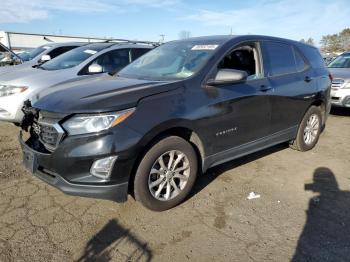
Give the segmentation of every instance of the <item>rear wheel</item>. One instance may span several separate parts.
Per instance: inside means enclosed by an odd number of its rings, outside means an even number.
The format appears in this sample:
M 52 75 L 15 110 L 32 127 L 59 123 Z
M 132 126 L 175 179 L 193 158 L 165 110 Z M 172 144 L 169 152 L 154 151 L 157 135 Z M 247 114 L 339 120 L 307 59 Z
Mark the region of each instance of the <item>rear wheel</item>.
M 320 108 L 315 106 L 311 106 L 304 116 L 302 122 L 300 123 L 296 139 L 295 139 L 291 145 L 291 148 L 301 151 L 307 151 L 313 148 L 317 143 L 321 132 L 322 124 L 322 114 Z
M 157 211 L 161 211 L 172 208 L 182 202 L 191 190 L 195 181 L 197 173 L 197 159 L 196 154 L 192 146 L 185 140 L 179 137 L 171 136 L 163 139 L 156 143 L 146 152 L 141 161 L 136 172 L 134 183 L 134 192 L 136 200 L 142 203 L 146 208 Z

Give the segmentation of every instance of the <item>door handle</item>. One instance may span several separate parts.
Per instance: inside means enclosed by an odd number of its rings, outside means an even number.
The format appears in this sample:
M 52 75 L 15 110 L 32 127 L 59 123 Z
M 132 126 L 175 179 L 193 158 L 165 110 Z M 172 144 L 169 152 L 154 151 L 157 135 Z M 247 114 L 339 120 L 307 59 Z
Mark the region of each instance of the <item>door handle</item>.
M 310 82 L 314 79 L 312 77 L 306 76 L 304 80 L 306 82 Z
M 268 85 L 261 85 L 260 88 L 261 91 L 264 92 L 268 91 L 268 90 L 272 89 L 272 87 Z

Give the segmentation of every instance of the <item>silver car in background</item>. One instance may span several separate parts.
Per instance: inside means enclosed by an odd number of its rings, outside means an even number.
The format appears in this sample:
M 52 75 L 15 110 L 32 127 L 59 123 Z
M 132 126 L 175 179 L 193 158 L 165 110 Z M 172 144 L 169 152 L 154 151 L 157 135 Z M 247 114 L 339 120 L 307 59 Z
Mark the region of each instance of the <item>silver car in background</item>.
M 22 121 L 23 115 L 22 108 L 24 101 L 29 100 L 33 103 L 40 99 L 42 93 L 46 95 L 50 92 L 50 88 L 53 89 L 59 85 L 84 79 L 89 80 L 95 79 L 102 74 L 114 74 L 133 61 L 153 48 L 154 46 L 150 44 L 122 43 L 115 43 L 105 42 L 103 43 L 94 43 L 79 47 L 65 53 L 37 67 L 28 67 L 18 71 L 14 70 L 0 76 L 0 120 L 18 123 Z
M 16 60 L 20 60 L 19 62 L 11 63 L 15 66 L 6 66 L 0 67 L 0 75 L 16 70 L 16 71 L 35 66 L 46 62 L 56 57 L 77 47 L 82 46 L 89 43 L 77 42 L 68 42 L 66 43 L 49 43 L 45 45 L 40 46 L 34 49 L 17 54 L 15 54 L 11 51 Z
M 331 94 L 331 102 L 333 106 L 344 107 L 350 107 L 350 52 L 346 52 L 339 56 L 333 61 L 328 65 L 328 67 L 333 77 L 332 83 Z

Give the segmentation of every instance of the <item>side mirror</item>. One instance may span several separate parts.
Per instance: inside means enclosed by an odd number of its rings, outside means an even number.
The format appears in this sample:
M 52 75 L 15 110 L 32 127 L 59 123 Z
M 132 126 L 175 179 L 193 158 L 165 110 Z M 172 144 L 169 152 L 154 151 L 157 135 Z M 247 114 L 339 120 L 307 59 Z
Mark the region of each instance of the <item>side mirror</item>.
M 49 55 L 43 55 L 42 57 L 41 55 L 40 62 L 40 63 L 44 63 L 50 60 L 51 60 L 51 56 Z
M 103 73 L 103 69 L 101 65 L 97 64 L 91 64 L 88 68 L 88 73 L 93 74 Z
M 216 76 L 215 79 L 212 79 L 208 80 L 207 84 L 210 85 L 216 86 L 218 85 L 235 83 L 244 81 L 247 79 L 248 75 L 246 71 L 237 70 L 231 69 L 222 69 L 218 71 Z

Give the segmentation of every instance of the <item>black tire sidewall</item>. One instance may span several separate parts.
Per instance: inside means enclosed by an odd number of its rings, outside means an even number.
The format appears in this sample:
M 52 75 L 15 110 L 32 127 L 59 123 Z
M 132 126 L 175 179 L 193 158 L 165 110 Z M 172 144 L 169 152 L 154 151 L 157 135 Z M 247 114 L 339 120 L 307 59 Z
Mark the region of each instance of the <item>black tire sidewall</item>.
M 321 110 L 317 107 L 312 105 L 305 115 L 299 128 L 298 137 L 298 142 L 299 146 L 302 151 L 306 151 L 310 150 L 315 147 L 315 146 L 317 143 L 318 142 L 322 127 L 322 119 Z M 319 119 L 319 124 L 317 136 L 315 140 L 310 144 L 306 144 L 304 140 L 304 131 L 307 124 L 307 122 L 311 115 L 313 115 L 313 114 L 317 115 Z
M 179 204 L 184 200 L 191 190 L 196 179 L 198 166 L 196 154 L 191 144 L 179 137 L 175 136 L 171 136 L 163 139 L 153 145 L 144 155 L 137 169 L 134 182 L 134 192 L 136 200 L 142 203 L 147 208 L 156 211 L 161 211 L 169 209 Z M 185 187 L 178 196 L 168 201 L 160 201 L 153 197 L 148 187 L 148 180 L 150 171 L 155 161 L 163 154 L 172 150 L 178 150 L 184 153 L 188 158 L 190 166 L 190 175 Z

